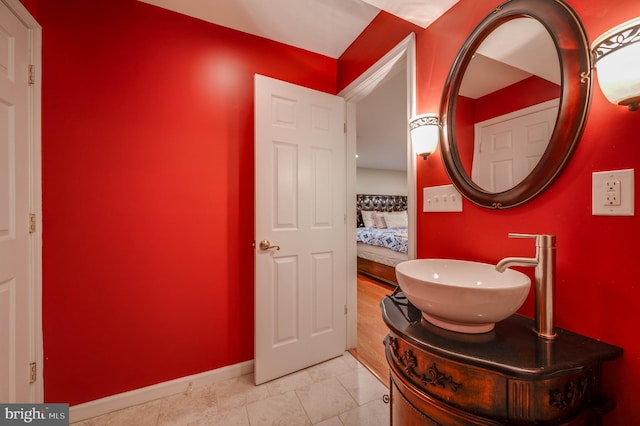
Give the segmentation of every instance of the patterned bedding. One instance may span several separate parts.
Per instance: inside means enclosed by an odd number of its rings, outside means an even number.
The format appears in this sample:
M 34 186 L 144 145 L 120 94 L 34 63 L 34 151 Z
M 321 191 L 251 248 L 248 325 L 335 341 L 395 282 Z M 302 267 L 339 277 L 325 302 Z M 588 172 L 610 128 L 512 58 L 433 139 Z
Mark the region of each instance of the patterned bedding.
M 407 253 L 408 242 L 407 235 L 407 229 L 403 228 L 377 228 L 357 227 L 357 242 L 383 247 L 402 253 Z

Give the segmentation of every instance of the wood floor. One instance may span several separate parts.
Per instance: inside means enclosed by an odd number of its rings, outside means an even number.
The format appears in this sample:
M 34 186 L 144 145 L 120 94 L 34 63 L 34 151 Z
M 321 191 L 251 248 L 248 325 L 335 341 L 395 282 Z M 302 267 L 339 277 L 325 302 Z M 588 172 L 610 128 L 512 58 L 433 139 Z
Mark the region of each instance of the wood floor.
M 352 355 L 365 366 L 389 388 L 389 381 L 388 365 L 385 356 L 383 340 L 388 333 L 388 329 L 382 319 L 380 305 L 382 299 L 393 292 L 394 287 L 358 274 L 357 285 L 357 307 L 358 311 L 357 326 L 358 343 L 356 348 L 349 350 Z

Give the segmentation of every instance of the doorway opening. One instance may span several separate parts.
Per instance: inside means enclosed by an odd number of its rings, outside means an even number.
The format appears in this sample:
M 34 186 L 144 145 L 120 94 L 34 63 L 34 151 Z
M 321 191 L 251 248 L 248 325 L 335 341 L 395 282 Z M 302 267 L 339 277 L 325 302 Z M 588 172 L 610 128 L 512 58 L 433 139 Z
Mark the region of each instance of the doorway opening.
M 365 122 L 391 123 L 384 115 L 385 105 L 375 106 L 376 99 L 381 98 L 378 102 L 382 103 L 385 98 L 384 90 L 396 90 L 395 97 L 405 104 L 399 108 L 400 117 L 396 119 L 399 125 L 393 139 L 399 142 L 397 148 L 402 150 L 400 162 L 406 167 L 391 164 L 375 166 L 380 172 L 381 179 L 373 178 L 381 185 L 388 180 L 384 176 L 390 177 L 398 173 L 403 173 L 407 200 L 407 259 L 415 259 L 416 243 L 415 239 L 416 207 L 415 155 L 411 145 L 407 125 L 409 118 L 415 114 L 415 35 L 412 33 L 339 94 L 345 98 L 346 104 L 347 140 L 347 215 L 352 220 L 347 220 L 347 258 L 348 262 L 347 291 L 347 348 L 357 350 L 359 341 L 366 342 L 369 337 L 362 332 L 366 318 L 361 318 L 360 334 L 358 330 L 358 318 L 359 314 L 375 316 L 378 310 L 377 319 L 381 321 L 379 309 L 379 300 L 389 293 L 390 287 L 385 288 L 363 276 L 357 274 L 356 227 L 357 214 L 356 201 L 359 183 L 358 176 L 359 163 L 356 157 L 360 148 L 365 151 L 358 129 Z M 362 289 L 368 284 L 376 287 L 367 288 L 372 292 L 360 293 L 362 298 L 372 299 L 368 303 L 375 304 L 374 310 L 360 306 L 364 300 L 358 300 L 359 296 L 358 288 Z M 377 147 L 378 152 L 382 158 L 391 158 L 390 147 Z M 375 356 L 381 356 L 384 363 L 384 347 L 381 340 Z M 374 166 L 363 167 L 367 173 L 373 173 Z M 386 373 L 383 377 L 370 368 L 387 385 Z M 367 151 L 372 155 L 376 155 L 376 147 Z M 381 360 L 373 360 L 371 364 L 379 365 Z M 387 191 L 397 191 L 396 186 Z M 376 164 L 362 161 L 361 164 Z

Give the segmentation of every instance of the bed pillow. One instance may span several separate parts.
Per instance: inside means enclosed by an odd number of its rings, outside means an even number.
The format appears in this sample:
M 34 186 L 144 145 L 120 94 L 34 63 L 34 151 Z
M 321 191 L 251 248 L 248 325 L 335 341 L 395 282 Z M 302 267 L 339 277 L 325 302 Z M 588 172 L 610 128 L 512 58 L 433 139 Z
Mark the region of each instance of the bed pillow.
M 387 228 L 388 226 L 386 223 L 383 213 L 378 212 L 374 212 L 373 218 L 374 222 L 374 227 L 377 228 Z
M 373 218 L 375 211 L 361 211 L 362 220 L 363 220 L 364 227 L 370 228 L 374 228 L 375 226 L 374 218 Z
M 387 228 L 408 228 L 408 217 L 406 211 L 401 211 L 399 212 L 387 212 L 383 213 L 384 218 Z

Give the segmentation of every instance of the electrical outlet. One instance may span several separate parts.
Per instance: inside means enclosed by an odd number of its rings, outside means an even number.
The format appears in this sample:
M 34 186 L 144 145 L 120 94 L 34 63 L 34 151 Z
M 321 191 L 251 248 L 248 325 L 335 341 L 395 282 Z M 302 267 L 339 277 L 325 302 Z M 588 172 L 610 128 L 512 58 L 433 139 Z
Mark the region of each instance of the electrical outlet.
M 634 169 L 625 169 L 623 170 L 596 172 L 592 173 L 592 215 L 617 216 L 634 216 Z
M 621 181 L 618 179 L 608 179 L 604 181 L 605 201 L 605 205 L 612 206 L 621 206 L 620 189 Z

